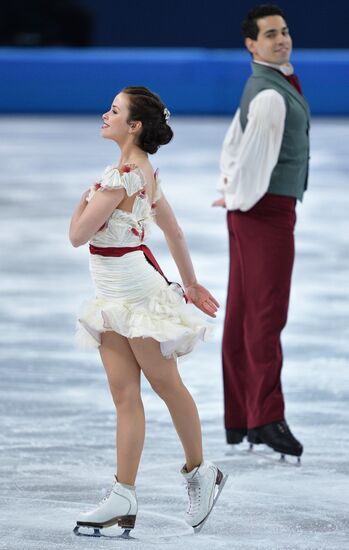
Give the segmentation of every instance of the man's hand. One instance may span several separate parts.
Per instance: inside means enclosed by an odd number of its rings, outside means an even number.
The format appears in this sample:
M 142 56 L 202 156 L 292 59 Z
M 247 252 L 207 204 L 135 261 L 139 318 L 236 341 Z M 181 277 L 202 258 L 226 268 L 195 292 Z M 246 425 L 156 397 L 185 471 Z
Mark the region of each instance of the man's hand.
M 212 203 L 213 208 L 214 207 L 219 207 L 226 208 L 225 198 L 221 198 L 216 200 Z

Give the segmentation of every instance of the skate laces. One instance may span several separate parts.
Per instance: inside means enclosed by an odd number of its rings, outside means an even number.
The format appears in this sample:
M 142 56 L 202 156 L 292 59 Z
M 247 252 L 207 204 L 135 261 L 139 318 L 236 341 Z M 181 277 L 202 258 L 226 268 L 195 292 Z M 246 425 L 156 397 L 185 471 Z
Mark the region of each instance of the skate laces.
M 186 513 L 193 516 L 198 510 L 200 506 L 201 500 L 201 485 L 199 479 L 192 479 L 187 481 L 187 489 L 189 500 L 188 508 Z
M 105 491 L 105 495 L 100 501 L 98 504 L 98 506 L 102 504 L 108 500 L 117 482 L 115 479 L 110 489 Z

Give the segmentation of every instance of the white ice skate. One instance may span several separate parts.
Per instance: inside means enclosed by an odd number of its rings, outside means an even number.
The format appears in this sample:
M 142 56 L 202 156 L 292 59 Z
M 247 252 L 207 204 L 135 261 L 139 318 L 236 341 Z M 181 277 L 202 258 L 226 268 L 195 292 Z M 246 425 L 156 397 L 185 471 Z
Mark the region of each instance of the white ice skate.
M 188 507 L 185 515 L 185 519 L 188 524 L 194 528 L 195 532 L 200 531 L 213 508 L 226 481 L 228 476 L 223 476 L 222 472 L 213 464 L 209 462 L 204 462 L 198 467 L 194 468 L 191 472 L 187 472 L 185 465 L 181 471 L 186 481 L 189 499 Z
M 123 484 L 115 480 L 110 492 L 100 503 L 97 508 L 89 512 L 81 513 L 77 520 L 77 524 L 74 530 L 75 535 L 81 535 L 97 537 L 104 536 L 100 533 L 100 529 L 117 524 L 126 531 L 120 537 L 125 538 L 129 538 L 129 531 L 134 528 L 138 508 L 136 495 L 134 486 Z M 80 532 L 80 527 L 86 527 L 93 528 L 94 532 L 90 534 Z

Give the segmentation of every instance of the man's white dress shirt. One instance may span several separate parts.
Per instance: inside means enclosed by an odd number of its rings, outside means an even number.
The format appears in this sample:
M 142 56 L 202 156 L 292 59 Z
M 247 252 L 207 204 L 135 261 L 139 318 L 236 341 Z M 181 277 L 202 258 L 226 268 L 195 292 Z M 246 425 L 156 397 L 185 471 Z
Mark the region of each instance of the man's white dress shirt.
M 279 156 L 284 129 L 286 114 L 286 106 L 282 95 L 273 89 L 267 89 L 258 93 L 250 103 L 245 131 L 243 133 L 240 122 L 240 109 L 237 110 L 224 139 L 220 161 L 221 176 L 218 185 L 218 190 L 223 194 L 227 209 L 247 211 L 255 205 L 267 191 L 270 182 L 270 178 Z M 265 63 L 260 63 L 280 70 L 282 73 L 292 74 L 293 70 L 291 65 L 281 67 Z

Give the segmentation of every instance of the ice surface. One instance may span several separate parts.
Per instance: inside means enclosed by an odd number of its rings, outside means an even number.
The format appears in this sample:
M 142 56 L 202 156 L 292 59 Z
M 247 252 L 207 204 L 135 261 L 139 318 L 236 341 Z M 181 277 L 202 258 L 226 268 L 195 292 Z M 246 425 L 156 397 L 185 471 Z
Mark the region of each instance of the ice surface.
M 184 458 L 166 408 L 145 382 L 143 391 L 147 420 L 146 443 L 137 482 L 140 508 L 133 542 L 76 538 L 72 533 L 77 512 L 97 503 L 111 484 L 114 468 L 114 410 L 97 352 L 80 353 L 74 347 L 75 314 L 81 302 L 93 293 L 87 266 L 88 250 L 71 248 L 67 236 L 69 218 L 81 193 L 95 180 L 105 165 L 117 160 L 114 144 L 99 139 L 100 120 L 96 117 L 1 117 L 1 196 L 0 205 L 1 278 L 0 297 L 1 384 L 0 481 L 1 485 L 0 548 L 11 550 L 36 550 L 118 548 L 214 549 L 261 550 L 343 550 L 349 548 L 349 435 L 349 358 L 349 247 L 348 120 L 314 120 L 312 134 L 312 162 L 310 186 L 303 205 L 298 205 L 297 248 L 289 321 L 284 337 L 285 362 L 283 376 L 288 422 L 305 447 L 302 467 L 283 466 L 263 456 L 230 450 L 224 442 L 220 349 L 228 264 L 224 210 L 209 207 L 214 198 L 219 150 L 229 119 L 174 119 L 175 140 L 154 158 L 154 166 L 159 166 L 165 192 L 170 199 L 187 236 L 199 280 L 210 288 L 222 304 L 213 342 L 201 347 L 180 367 L 184 380 L 196 399 L 202 419 L 206 457 L 214 460 L 230 477 L 213 513 L 200 535 L 193 535 L 182 519 L 187 500 L 179 473 Z M 178 277 L 159 232 L 155 231 L 150 245 L 170 280 Z

